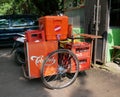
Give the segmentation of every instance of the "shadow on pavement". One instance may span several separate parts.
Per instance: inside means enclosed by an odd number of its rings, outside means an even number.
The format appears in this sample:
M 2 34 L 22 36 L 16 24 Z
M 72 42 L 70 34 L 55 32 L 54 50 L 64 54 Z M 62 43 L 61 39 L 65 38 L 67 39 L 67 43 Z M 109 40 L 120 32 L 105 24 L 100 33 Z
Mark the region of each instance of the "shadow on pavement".
M 45 89 L 42 84 L 42 83 L 40 79 L 36 79 L 30 80 L 24 78 L 21 66 L 19 66 L 15 63 L 12 55 L 9 55 L 9 53 L 11 49 L 7 48 L 3 49 L 0 49 L 0 97 L 51 97 L 51 96 Z
M 92 92 L 88 89 L 86 87 L 86 81 L 87 75 L 85 71 L 83 71 L 79 73 L 77 81 L 78 87 L 74 89 L 70 97 L 92 97 L 91 94 L 92 96 Z

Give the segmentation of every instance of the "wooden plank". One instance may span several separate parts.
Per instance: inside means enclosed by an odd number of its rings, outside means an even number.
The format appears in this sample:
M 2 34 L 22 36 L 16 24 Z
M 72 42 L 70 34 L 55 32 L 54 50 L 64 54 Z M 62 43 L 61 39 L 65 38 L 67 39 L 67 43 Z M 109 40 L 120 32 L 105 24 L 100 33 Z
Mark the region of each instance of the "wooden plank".
M 112 48 L 116 49 L 120 49 L 120 46 L 112 46 Z
M 92 38 L 90 39 L 102 38 L 102 36 L 95 35 L 87 34 L 77 34 L 73 35 L 74 37 L 79 36 L 81 36 L 85 38 Z

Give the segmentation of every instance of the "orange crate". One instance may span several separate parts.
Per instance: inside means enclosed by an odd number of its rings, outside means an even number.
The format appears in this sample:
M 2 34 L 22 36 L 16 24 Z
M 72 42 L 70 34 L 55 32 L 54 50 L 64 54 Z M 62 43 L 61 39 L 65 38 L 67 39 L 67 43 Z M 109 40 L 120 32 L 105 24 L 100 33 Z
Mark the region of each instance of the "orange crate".
M 65 47 L 67 49 L 73 50 L 71 51 L 79 58 L 77 59 L 81 58 L 86 57 L 91 57 L 91 44 L 86 42 L 78 42 L 74 43 L 67 43 Z
M 39 30 L 29 30 L 25 32 L 26 41 L 31 42 L 38 42 L 46 40 L 45 39 L 44 32 Z
M 58 48 L 58 42 L 56 41 L 43 41 L 39 42 L 34 42 L 36 43 L 32 42 L 26 42 L 25 48 L 26 52 L 26 64 L 27 62 L 26 67 L 27 70 L 26 71 L 28 72 L 28 76 L 32 79 L 33 78 L 39 78 L 41 76 L 40 73 L 41 67 L 43 62 L 47 55 L 53 51 L 57 50 Z M 57 70 L 56 71 L 57 65 L 56 66 L 57 58 L 57 57 L 53 59 L 55 60 L 54 64 L 48 67 L 46 65 L 45 71 L 45 75 L 47 76 L 56 74 Z
M 91 58 L 89 57 L 85 57 L 87 58 L 82 58 L 78 59 L 79 61 L 79 71 L 82 71 L 90 69 L 91 63 L 90 62 Z M 73 67 L 71 71 L 74 72 L 76 71 L 76 68 L 74 67 L 76 67 L 74 62 L 72 62 L 72 67 Z
M 47 16 L 39 18 L 39 28 L 40 30 L 44 30 L 45 34 L 46 41 L 47 40 L 57 40 L 56 35 L 60 34 L 61 35 L 60 40 L 63 40 L 67 38 L 68 30 L 68 17 L 66 16 Z
M 65 46 L 66 50 L 67 49 L 73 50 L 72 51 L 77 57 L 79 61 L 80 66 L 79 69 L 79 70 L 83 70 L 81 71 L 86 70 L 90 68 L 91 60 L 91 44 L 86 42 L 77 42 L 75 43 L 67 43 Z M 73 68 L 72 69 L 73 73 L 75 70 L 75 66 L 73 65 L 76 65 L 72 62 Z

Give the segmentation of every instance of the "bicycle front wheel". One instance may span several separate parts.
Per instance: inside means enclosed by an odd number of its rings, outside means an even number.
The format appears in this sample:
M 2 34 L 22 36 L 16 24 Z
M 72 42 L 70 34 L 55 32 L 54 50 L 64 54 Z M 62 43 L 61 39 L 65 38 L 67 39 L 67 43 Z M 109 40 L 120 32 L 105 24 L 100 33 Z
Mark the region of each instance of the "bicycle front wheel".
M 78 60 L 76 56 L 72 51 L 65 49 L 61 49 L 57 50 L 49 54 L 44 61 L 41 69 L 41 77 L 43 82 L 45 86 L 51 89 L 60 89 L 68 86 L 72 84 L 75 80 L 78 74 L 79 70 L 79 64 Z

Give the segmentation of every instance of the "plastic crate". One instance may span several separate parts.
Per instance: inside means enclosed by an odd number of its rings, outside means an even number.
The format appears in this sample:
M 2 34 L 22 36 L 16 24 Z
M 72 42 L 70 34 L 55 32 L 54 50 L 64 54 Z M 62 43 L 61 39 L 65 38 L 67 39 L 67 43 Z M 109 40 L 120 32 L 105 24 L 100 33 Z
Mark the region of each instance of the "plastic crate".
M 67 43 L 65 46 L 66 49 L 72 50 L 72 51 L 77 57 L 79 61 L 80 66 L 79 67 L 80 72 L 81 71 L 89 69 L 91 64 L 91 44 L 86 42 L 78 42 L 74 43 Z M 73 65 L 75 65 L 73 61 L 72 63 L 73 67 L 72 69 L 73 73 L 75 70 L 75 66 Z
M 45 33 L 45 39 L 48 40 L 57 40 L 57 37 L 56 37 L 59 33 L 60 37 L 60 40 L 65 40 L 67 38 L 68 32 L 68 17 L 66 16 L 47 16 L 39 18 L 39 29 L 44 31 Z
M 90 69 L 91 63 L 90 64 L 91 60 L 90 62 L 91 58 L 89 57 L 85 57 L 87 58 L 82 58 L 78 59 L 79 61 L 79 71 L 82 71 Z M 76 71 L 76 67 L 74 62 L 71 62 L 72 66 L 72 70 L 70 71 L 75 72 Z
M 36 42 L 45 41 L 45 36 L 43 31 L 37 30 L 29 30 L 25 32 L 26 41 L 29 42 Z
M 91 44 L 86 42 L 77 42 L 73 43 L 67 43 L 65 46 L 66 50 L 67 49 L 73 50 L 71 51 L 79 58 L 77 59 L 81 58 L 86 57 L 91 57 Z
M 83 58 L 79 59 L 79 70 L 82 71 L 89 69 L 90 69 L 91 63 L 91 57 L 87 57 L 85 58 L 81 59 Z

